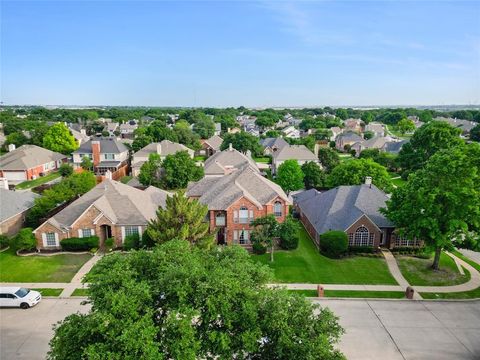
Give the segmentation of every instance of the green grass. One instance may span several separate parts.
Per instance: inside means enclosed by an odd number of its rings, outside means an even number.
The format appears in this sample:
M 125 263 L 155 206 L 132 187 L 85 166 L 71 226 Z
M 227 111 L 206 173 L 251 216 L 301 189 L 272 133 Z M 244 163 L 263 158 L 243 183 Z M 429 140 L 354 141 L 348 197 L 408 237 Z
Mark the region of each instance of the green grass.
M 120 182 L 124 184 L 127 184 L 132 178 L 132 176 L 122 176 L 124 177 L 120 178 Z
M 59 288 L 36 288 L 30 290 L 35 290 L 41 293 L 42 296 L 48 296 L 57 297 L 62 293 L 63 289 Z
M 453 259 L 444 253 L 441 254 L 439 269 L 438 271 L 433 271 L 431 267 L 434 258 L 424 259 L 406 256 L 396 256 L 399 267 L 406 280 L 412 285 L 421 286 L 445 286 L 461 284 L 467 282 L 470 278 L 470 274 L 465 268 L 465 275 L 460 274 Z
M 396 186 L 399 187 L 401 187 L 405 185 L 406 183 L 406 181 L 401 178 L 394 178 L 396 179 L 391 179 L 391 183 Z
M 302 226 L 299 234 L 300 238 L 299 245 L 297 249 L 290 251 L 277 251 L 274 255 L 274 262 L 270 263 L 270 254 L 258 255 L 252 255 L 253 260 L 267 265 L 274 270 L 275 281 L 281 283 L 351 284 L 381 284 L 396 285 L 397 283 L 391 275 L 383 258 L 375 258 L 355 256 L 341 259 L 330 259 L 320 254 L 310 238 L 308 234 Z
M 92 257 L 88 254 L 75 255 L 69 254 L 58 255 L 49 257 L 39 256 L 30 256 L 24 257 L 16 256 L 13 250 L 11 249 L 0 253 L 0 282 L 69 282 L 84 263 Z
M 74 290 L 71 296 L 88 296 L 88 288 L 78 288 Z
M 350 154 L 339 154 L 340 160 L 341 163 L 346 161 L 350 161 L 354 159 L 354 157 Z
M 28 181 L 25 181 L 15 186 L 17 187 L 14 188 L 21 190 L 32 188 L 53 180 L 62 176 L 59 172 L 52 172 L 42 177 L 38 177 L 37 179 Z
M 197 156 L 196 156 L 192 159 L 195 161 L 204 161 L 206 160 L 206 156 L 204 155 L 199 155 Z
M 253 159 L 255 162 L 269 164 L 271 163 L 271 158 L 269 157 L 254 157 Z
M 387 132 L 401 139 L 410 139 L 413 135 L 413 133 L 405 134 L 401 134 L 397 127 L 395 126 L 389 125 L 387 128 Z
M 455 255 L 473 267 L 478 271 L 480 272 L 480 264 L 479 264 L 468 258 L 458 251 L 456 250 L 450 252 Z
M 401 291 L 364 291 L 342 290 L 325 290 L 325 297 L 350 298 L 393 298 L 398 299 L 405 298 L 405 293 Z M 290 292 L 301 295 L 307 297 L 317 297 L 317 290 L 290 290 Z
M 469 291 L 462 292 L 446 293 L 420 293 L 421 296 L 425 299 L 479 299 L 480 297 L 480 288 L 479 288 Z

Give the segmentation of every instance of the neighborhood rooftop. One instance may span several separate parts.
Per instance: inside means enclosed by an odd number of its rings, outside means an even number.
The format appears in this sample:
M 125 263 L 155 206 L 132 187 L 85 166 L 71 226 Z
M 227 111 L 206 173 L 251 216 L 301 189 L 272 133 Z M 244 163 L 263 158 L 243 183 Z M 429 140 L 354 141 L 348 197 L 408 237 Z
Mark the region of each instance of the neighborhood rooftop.
M 66 156 L 62 154 L 45 149 L 35 145 L 23 145 L 16 149 L 15 149 L 0 157 L 0 170 L 25 170 L 47 163 L 61 160 L 66 158 Z
M 91 139 L 80 146 L 73 154 L 77 154 L 92 153 L 92 141 L 96 141 L 100 143 L 100 151 L 103 153 L 111 153 L 115 154 L 122 153 L 129 150 L 124 144 L 113 137 L 97 137 Z
M 0 212 L 0 223 L 30 208 L 34 205 L 34 200 L 41 195 L 39 195 L 30 191 L 13 191 L 0 188 L 0 197 L 1 201 Z
M 224 151 L 218 152 L 214 154 L 205 161 L 204 171 L 206 175 L 224 175 L 229 169 L 236 168 L 240 168 L 249 165 L 251 165 L 254 169 L 258 170 L 258 168 L 253 160 L 249 157 L 230 147 Z

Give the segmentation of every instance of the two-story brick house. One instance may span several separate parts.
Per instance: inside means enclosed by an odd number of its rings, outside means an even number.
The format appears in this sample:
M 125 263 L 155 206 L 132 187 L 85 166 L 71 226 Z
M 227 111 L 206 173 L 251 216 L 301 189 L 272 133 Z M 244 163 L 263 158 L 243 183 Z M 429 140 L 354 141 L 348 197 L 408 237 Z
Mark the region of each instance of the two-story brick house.
M 235 168 L 229 173 L 223 176 L 208 176 L 197 182 L 189 184 L 187 194 L 188 198 L 198 199 L 200 203 L 207 205 L 209 210 L 208 219 L 210 226 L 210 231 L 216 231 L 216 240 L 219 245 L 238 244 L 247 248 L 251 248 L 251 234 L 252 228 L 249 224 L 255 219 L 273 213 L 279 222 L 283 222 L 289 211 L 290 200 L 280 186 L 265 178 L 260 174 L 257 168 L 247 165 L 240 169 Z
M 116 246 L 121 247 L 126 236 L 133 234 L 142 234 L 150 220 L 156 217 L 157 207 L 164 207 L 169 193 L 155 187 L 150 187 L 145 190 L 140 190 L 113 180 L 106 179 L 91 190 L 73 202 L 39 226 L 34 232 L 37 242 L 37 249 L 60 249 L 60 242 L 64 239 L 74 237 L 87 237 L 97 235 L 100 240 L 100 246 L 108 238 L 113 238 Z

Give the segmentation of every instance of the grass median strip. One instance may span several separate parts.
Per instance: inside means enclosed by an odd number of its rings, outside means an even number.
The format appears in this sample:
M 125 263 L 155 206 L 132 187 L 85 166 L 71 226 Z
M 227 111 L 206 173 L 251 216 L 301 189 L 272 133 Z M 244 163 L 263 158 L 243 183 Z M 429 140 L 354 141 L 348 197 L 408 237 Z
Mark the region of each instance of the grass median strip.
M 480 288 L 479 288 L 469 291 L 462 292 L 444 293 L 420 293 L 421 296 L 425 299 L 480 299 Z
M 46 296 L 57 297 L 62 293 L 63 289 L 59 288 L 35 288 L 30 290 L 34 290 L 40 292 L 42 296 Z
M 78 288 L 74 290 L 71 296 L 88 296 L 88 288 Z
M 398 299 L 405 298 L 405 293 L 401 291 L 365 291 L 343 290 L 325 290 L 325 297 L 351 298 L 385 298 Z M 317 297 L 317 290 L 289 290 L 290 292 L 307 297 Z

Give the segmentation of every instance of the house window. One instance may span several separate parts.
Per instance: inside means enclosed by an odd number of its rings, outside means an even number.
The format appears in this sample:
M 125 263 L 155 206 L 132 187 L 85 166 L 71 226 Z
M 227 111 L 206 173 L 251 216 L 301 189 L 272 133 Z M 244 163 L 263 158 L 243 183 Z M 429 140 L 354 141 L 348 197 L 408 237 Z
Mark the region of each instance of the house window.
M 56 234 L 54 233 L 46 233 L 46 237 L 45 235 L 46 241 L 46 246 L 56 246 Z
M 115 155 L 114 154 L 106 153 L 104 155 L 104 159 L 107 160 L 113 160 L 115 159 Z
M 249 212 L 247 208 L 243 206 L 242 206 L 239 211 L 239 223 L 243 224 L 247 224 L 249 221 Z
M 369 232 L 367 228 L 363 225 L 358 228 L 357 229 L 354 234 L 349 234 L 349 245 L 352 246 L 373 246 L 374 240 L 374 234 Z
M 91 237 L 92 235 L 92 229 L 82 229 L 82 237 Z
M 138 227 L 136 226 L 125 226 L 125 237 L 132 235 L 137 235 L 139 234 Z
M 277 217 L 281 217 L 282 215 L 282 204 L 278 201 L 274 203 L 274 215 Z
M 249 243 L 249 231 L 243 229 L 239 231 L 239 243 L 243 245 Z
M 216 215 L 215 222 L 216 226 L 225 226 L 225 214 L 223 213 L 217 213 Z
M 395 247 L 403 247 L 418 246 L 419 244 L 418 240 L 416 238 L 412 239 L 410 239 L 404 236 L 401 236 L 397 235 L 395 242 Z

